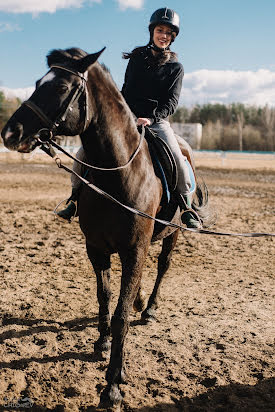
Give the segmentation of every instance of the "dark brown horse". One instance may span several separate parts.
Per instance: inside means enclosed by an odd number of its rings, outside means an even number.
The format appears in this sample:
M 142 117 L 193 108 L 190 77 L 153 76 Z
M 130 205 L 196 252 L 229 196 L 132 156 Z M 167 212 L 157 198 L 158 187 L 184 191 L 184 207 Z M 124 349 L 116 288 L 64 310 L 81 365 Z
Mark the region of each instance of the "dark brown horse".
M 106 376 L 107 385 L 101 396 L 102 405 L 119 408 L 122 398 L 118 385 L 126 380 L 124 368 L 124 346 L 129 324 L 129 313 L 133 305 L 142 312 L 142 320 L 147 321 L 154 317 L 160 285 L 164 275 L 168 268 L 172 252 L 178 236 L 178 229 L 164 227 L 149 220 L 129 212 L 87 187 L 83 186 L 79 198 L 79 219 L 81 228 L 86 238 L 87 252 L 97 277 L 97 293 L 99 305 L 99 338 L 95 345 L 95 350 L 102 353 L 111 350 L 110 360 Z M 37 146 L 44 135 L 80 135 L 88 163 L 105 168 L 118 167 L 127 163 L 139 145 L 140 137 L 133 115 L 109 74 L 97 61 L 102 51 L 98 53 L 88 55 L 80 49 L 53 50 L 47 57 L 50 71 L 36 83 L 36 89 L 28 101 L 23 103 L 6 124 L 2 132 L 2 137 L 7 148 L 21 152 L 30 152 Z M 88 172 L 90 181 L 125 204 L 143 211 L 155 218 L 161 208 L 162 188 L 159 178 L 155 175 L 146 140 L 144 140 L 137 155 L 127 167 L 113 171 L 101 171 L 95 170 Z M 151 240 L 163 238 L 162 249 L 158 259 L 158 273 L 154 289 L 145 308 L 142 297 L 141 288 L 142 270 Z M 110 313 L 110 256 L 114 253 L 118 253 L 122 263 L 121 287 L 117 305 L 112 317 Z M 180 213 L 173 198 L 169 206 L 170 214 L 174 222 L 180 223 Z M 208 201 L 203 198 L 202 192 L 197 187 L 197 194 L 200 199 L 196 208 L 197 212 L 202 215 Z

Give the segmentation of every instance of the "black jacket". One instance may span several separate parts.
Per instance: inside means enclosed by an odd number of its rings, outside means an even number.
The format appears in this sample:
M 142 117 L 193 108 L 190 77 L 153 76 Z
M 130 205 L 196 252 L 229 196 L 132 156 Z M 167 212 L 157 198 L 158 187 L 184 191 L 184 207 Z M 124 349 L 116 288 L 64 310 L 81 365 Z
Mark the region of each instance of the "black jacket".
M 174 57 L 166 63 L 160 66 L 154 66 L 149 62 L 152 58 L 150 50 L 146 49 L 132 56 L 128 63 L 126 71 L 124 84 L 122 89 L 122 93 L 127 103 L 134 114 L 138 117 L 145 117 L 150 119 L 153 124 L 161 119 L 165 119 L 174 113 L 177 107 L 182 85 L 182 81 L 184 74 L 183 66 Z

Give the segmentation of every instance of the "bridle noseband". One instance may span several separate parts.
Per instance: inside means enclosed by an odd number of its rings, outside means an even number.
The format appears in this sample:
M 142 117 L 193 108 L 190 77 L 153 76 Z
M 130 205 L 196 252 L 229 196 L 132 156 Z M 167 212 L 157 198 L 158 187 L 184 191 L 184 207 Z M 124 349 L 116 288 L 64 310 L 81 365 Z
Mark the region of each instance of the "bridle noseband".
M 87 82 L 87 78 L 86 74 L 87 72 L 83 74 L 79 72 L 72 70 L 60 65 L 52 65 L 50 68 L 50 72 L 53 68 L 57 68 L 71 73 L 81 79 L 81 83 L 73 89 L 71 97 L 68 102 L 63 108 L 61 112 L 53 122 L 33 101 L 29 100 L 23 102 L 22 104 L 32 110 L 39 118 L 43 123 L 45 127 L 41 129 L 36 133 L 36 137 L 39 143 L 44 143 L 52 139 L 57 134 L 57 130 L 60 124 L 65 121 L 68 113 L 71 109 L 73 103 L 84 93 L 85 97 L 85 120 L 84 124 L 83 131 L 85 131 L 88 124 L 89 118 L 88 103 Z

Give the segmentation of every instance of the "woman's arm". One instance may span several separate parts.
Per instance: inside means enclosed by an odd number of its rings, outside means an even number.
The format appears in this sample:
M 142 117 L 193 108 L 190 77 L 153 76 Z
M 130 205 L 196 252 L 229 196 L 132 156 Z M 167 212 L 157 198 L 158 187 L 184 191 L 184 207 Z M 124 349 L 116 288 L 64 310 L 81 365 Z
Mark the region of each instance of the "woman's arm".
M 159 101 L 156 109 L 154 113 L 154 121 L 156 122 L 161 119 L 164 119 L 173 114 L 177 108 L 180 95 L 182 86 L 182 82 L 184 74 L 183 66 L 179 63 L 176 68 L 173 72 L 171 76 L 171 80 L 169 83 L 168 90 L 164 92 Z

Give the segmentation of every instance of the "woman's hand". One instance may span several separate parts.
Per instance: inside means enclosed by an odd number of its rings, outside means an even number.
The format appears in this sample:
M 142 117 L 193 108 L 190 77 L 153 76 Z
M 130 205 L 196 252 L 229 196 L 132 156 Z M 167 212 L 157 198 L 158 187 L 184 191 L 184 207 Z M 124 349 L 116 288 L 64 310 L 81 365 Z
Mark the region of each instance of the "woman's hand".
M 140 125 L 149 126 L 151 125 L 151 121 L 147 118 L 139 118 L 137 119 L 137 123 L 138 127 Z

